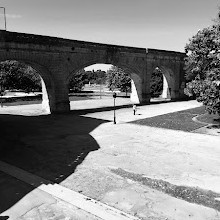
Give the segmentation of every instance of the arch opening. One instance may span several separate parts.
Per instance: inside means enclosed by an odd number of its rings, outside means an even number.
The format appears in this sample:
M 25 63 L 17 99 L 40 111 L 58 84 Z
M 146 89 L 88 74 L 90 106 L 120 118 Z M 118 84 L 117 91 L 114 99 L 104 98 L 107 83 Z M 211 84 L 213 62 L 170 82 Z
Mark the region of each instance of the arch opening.
M 93 62 L 92 65 L 84 66 L 75 70 L 70 74 L 68 78 L 69 88 L 69 98 L 70 102 L 72 101 L 88 99 L 107 99 L 112 98 L 113 92 L 116 92 L 117 97 L 126 100 L 121 103 L 126 104 L 139 104 L 141 100 L 141 88 L 137 88 L 142 85 L 141 80 L 139 76 L 136 71 L 127 66 L 123 65 L 105 64 L 96 62 L 94 66 Z M 71 109 L 75 109 L 74 107 Z
M 18 60 L 5 60 L 0 62 L 0 84 L 1 100 L 2 106 L 20 105 L 24 106 L 28 104 L 42 104 L 34 109 L 34 112 L 41 114 L 49 114 L 51 111 L 50 104 L 51 100 L 50 99 L 50 95 L 48 91 L 51 85 L 51 81 L 49 80 L 42 67 L 34 63 L 27 62 Z M 33 111 L 31 107 L 29 111 Z
M 172 98 L 172 94 L 174 89 L 173 84 L 173 73 L 171 70 L 164 67 L 156 67 L 153 71 L 151 75 L 150 86 L 151 99 L 162 100 L 171 100 Z

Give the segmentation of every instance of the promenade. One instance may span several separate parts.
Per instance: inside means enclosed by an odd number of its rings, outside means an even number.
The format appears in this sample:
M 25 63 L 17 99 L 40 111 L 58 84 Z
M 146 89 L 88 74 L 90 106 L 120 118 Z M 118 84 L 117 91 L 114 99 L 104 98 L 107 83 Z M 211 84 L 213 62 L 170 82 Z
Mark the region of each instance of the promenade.
M 40 105 L 36 105 L 3 107 L 0 111 L 2 114 L 0 118 L 4 130 L 1 139 L 3 146 L 9 146 L 10 150 L 1 158 L 2 164 L 0 192 L 6 192 L 1 195 L 1 216 L 8 216 L 13 219 L 110 219 L 112 215 L 116 216 L 112 219 L 151 219 L 160 220 L 164 219 L 175 220 L 198 219 L 202 220 L 219 219 L 220 215 L 219 203 L 220 197 L 220 172 L 218 168 L 220 164 L 219 160 L 220 154 L 220 137 L 216 136 L 157 128 L 128 123 L 136 120 L 201 106 L 195 101 L 175 102 L 138 106 L 137 114 L 133 116 L 132 105 L 128 99 L 116 99 L 116 105 L 123 105 L 127 107 L 116 110 L 116 120 L 117 124 L 113 124 L 113 112 L 112 108 L 113 99 L 79 101 L 71 102 L 71 109 L 75 110 L 68 114 L 53 116 L 41 115 Z M 197 192 L 196 196 L 203 195 L 207 192 L 213 192 L 212 197 L 208 193 L 211 203 L 216 205 L 212 207 L 198 201 L 202 199 L 187 200 L 187 196 L 191 198 L 190 192 Z M 175 196 L 180 194 L 171 194 L 166 188 L 167 186 L 187 192 L 186 198 Z M 94 207 L 95 213 L 89 209 L 89 205 L 85 201 L 99 201 L 98 206 Z M 18 197 L 8 196 L 15 187 L 20 194 Z M 4 179 L 10 179 L 10 184 L 5 184 Z M 8 205 L 3 206 L 3 201 L 7 201 Z M 120 216 L 120 210 L 126 214 Z M 31 180 L 36 184 L 30 185 Z M 4 196 L 12 199 L 5 200 Z M 82 111 L 86 107 L 87 111 Z M 10 164 L 14 167 L 6 166 Z M 74 198 L 79 198 L 75 202 Z

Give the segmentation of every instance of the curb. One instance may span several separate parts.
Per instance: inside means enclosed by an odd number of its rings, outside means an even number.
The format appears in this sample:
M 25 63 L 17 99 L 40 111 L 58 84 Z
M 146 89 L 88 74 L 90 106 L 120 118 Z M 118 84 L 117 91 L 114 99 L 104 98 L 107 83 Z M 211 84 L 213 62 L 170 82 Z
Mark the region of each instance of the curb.
M 60 185 L 44 179 L 21 169 L 1 161 L 0 162 L 0 170 L 22 181 L 43 191 L 70 204 L 104 220 L 139 220 L 139 218 L 135 217 L 117 209 L 95 200 L 91 198 L 69 189 Z

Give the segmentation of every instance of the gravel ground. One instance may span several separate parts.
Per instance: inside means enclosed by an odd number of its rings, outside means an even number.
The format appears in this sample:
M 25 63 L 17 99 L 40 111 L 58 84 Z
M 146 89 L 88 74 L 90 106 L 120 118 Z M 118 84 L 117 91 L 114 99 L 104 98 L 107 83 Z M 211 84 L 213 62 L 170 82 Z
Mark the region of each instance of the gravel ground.
M 215 199 L 220 197 L 220 194 L 214 192 L 210 190 L 206 190 L 196 187 L 182 186 L 178 186 L 162 180 L 149 178 L 144 176 L 140 174 L 131 173 L 119 168 L 120 169 L 112 169 L 111 171 L 116 174 L 122 177 L 124 177 L 133 180 L 149 187 L 163 192 L 176 198 L 182 199 L 186 201 L 191 203 L 195 203 L 201 205 L 211 208 L 215 209 L 220 212 L 220 201 Z
M 198 103 L 190 101 L 188 102 L 162 103 L 157 105 L 139 106 L 137 115 L 132 115 L 132 108 L 117 109 L 117 125 L 112 124 L 113 111 L 96 111 L 84 115 L 68 114 L 55 116 L 51 115 L 41 115 L 39 104 L 20 107 L 5 107 L 0 110 L 6 115 L 0 115 L 1 126 L 0 139 L 0 146 L 6 147 L 0 156 L 8 162 L 74 190 L 84 193 L 86 188 L 88 196 L 101 199 L 101 201 L 131 214 L 140 216 L 147 220 L 152 219 L 187 220 L 215 220 L 219 219 L 219 203 L 212 200 L 220 194 L 219 185 L 220 181 L 219 174 L 219 148 L 220 138 L 208 135 L 204 135 L 140 125 L 125 122 L 141 119 L 151 118 L 157 115 L 198 107 Z M 72 102 L 71 106 L 76 109 L 99 107 L 102 103 L 87 99 L 86 103 Z M 191 118 L 199 113 L 193 110 L 188 114 Z M 111 107 L 112 99 L 102 102 Z M 111 172 L 118 169 L 118 174 Z M 206 189 L 208 191 L 202 191 L 198 188 Z M 183 116 L 185 120 L 189 116 Z M 129 171 L 127 175 L 124 170 Z M 204 196 L 204 200 L 200 199 Z

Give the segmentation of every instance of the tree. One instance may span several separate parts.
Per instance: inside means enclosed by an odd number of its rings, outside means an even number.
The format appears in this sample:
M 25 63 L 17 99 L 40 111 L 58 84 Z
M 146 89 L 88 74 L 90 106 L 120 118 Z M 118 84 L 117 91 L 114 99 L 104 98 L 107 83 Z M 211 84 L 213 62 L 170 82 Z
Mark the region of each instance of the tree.
M 220 17 L 218 17 L 212 26 L 199 30 L 197 34 L 191 38 L 185 48 L 187 55 L 185 66 L 186 74 L 186 78 L 187 82 L 185 90 L 185 94 L 189 96 L 194 96 L 198 102 L 202 102 L 206 108 L 209 113 L 216 113 L 220 114 Z
M 95 73 L 95 81 L 97 84 L 101 84 L 105 83 L 106 79 L 106 72 L 101 70 L 97 70 Z
M 86 76 L 85 83 L 89 83 L 89 82 L 93 84 L 96 83 L 96 84 L 105 83 L 106 79 L 106 72 L 101 70 L 95 70 L 97 71 L 91 70 L 93 71 L 88 71 L 84 72 L 86 73 Z
M 86 71 L 83 69 L 76 72 L 74 73 L 71 78 L 69 82 L 69 90 L 73 91 L 74 92 L 80 92 L 84 86 L 86 84 L 91 83 L 95 83 L 99 84 L 101 83 L 105 83 L 106 73 L 107 72 L 99 70 L 95 71 Z
M 163 76 L 162 71 L 158 68 L 156 68 L 154 72 L 152 74 L 150 84 L 150 91 L 151 97 L 157 97 L 162 94 L 163 88 Z
M 131 80 L 130 76 L 126 73 L 120 68 L 115 66 L 112 66 L 107 72 L 107 77 L 106 79 L 108 88 L 112 91 L 113 91 L 117 88 L 121 90 L 119 91 L 126 92 L 126 96 L 128 91 L 129 93 L 131 90 Z
M 79 71 L 74 73 L 71 78 L 69 82 L 69 90 L 71 90 L 73 92 L 80 92 L 82 89 L 85 83 L 85 82 L 87 79 L 86 73 L 84 69 L 83 69 Z
M 10 61 L 8 60 L 0 63 L 1 87 L 5 90 L 22 90 L 26 92 L 34 91 L 38 90 L 38 92 L 41 88 L 41 80 L 39 76 L 35 70 L 31 67 L 23 63 L 16 61 Z

